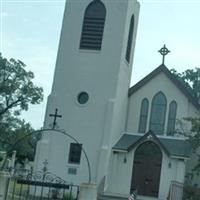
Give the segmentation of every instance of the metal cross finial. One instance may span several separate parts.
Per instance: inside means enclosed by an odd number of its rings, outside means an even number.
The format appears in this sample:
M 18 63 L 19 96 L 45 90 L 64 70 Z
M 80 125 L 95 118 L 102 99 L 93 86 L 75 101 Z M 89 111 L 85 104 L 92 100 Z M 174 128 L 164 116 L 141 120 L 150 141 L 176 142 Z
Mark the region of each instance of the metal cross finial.
M 56 107 L 55 112 L 55 114 L 51 114 L 48 116 L 53 117 L 54 117 L 53 125 L 52 129 L 55 129 L 56 123 L 56 119 L 59 118 L 57 117 L 62 118 L 62 115 L 58 115 L 58 110 Z
M 166 48 L 165 44 L 158 52 L 163 56 L 162 61 L 163 66 L 165 61 L 165 56 L 169 53 L 171 52 Z

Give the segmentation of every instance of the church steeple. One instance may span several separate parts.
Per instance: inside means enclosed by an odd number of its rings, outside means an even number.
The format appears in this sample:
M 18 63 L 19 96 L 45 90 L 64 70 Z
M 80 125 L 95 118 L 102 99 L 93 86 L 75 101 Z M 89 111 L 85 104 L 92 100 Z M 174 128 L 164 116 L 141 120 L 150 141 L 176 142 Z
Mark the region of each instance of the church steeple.
M 111 150 L 111 145 L 125 128 L 125 122 L 128 98 L 128 90 L 130 82 L 134 52 L 139 11 L 139 3 L 135 0 L 125 0 L 121 1 L 111 0 L 92 0 L 77 1 L 67 0 L 66 4 L 56 65 L 53 84 L 52 91 L 48 99 L 44 127 L 47 129 L 52 122 L 48 115 L 54 112 L 56 108 L 62 112 L 62 118 L 59 119 L 59 128 L 65 130 L 77 139 L 82 144 L 88 155 L 92 168 L 92 179 L 96 181 L 100 180 L 107 170 L 109 159 L 108 155 Z M 53 145 L 48 148 L 54 163 L 62 163 L 63 169 L 67 166 L 72 167 L 68 160 L 69 155 L 73 146 L 70 143 L 64 144 L 64 140 L 58 136 L 52 140 L 53 136 L 48 138 L 51 143 L 58 143 L 64 153 L 60 152 L 67 159 L 59 158 L 57 155 Z M 79 176 L 79 182 L 84 182 L 86 179 L 85 166 L 86 166 L 84 158 L 79 159 L 77 173 Z M 67 173 L 68 180 L 78 180 Z M 105 163 L 103 168 L 100 163 Z M 64 169 L 62 174 L 67 174 Z

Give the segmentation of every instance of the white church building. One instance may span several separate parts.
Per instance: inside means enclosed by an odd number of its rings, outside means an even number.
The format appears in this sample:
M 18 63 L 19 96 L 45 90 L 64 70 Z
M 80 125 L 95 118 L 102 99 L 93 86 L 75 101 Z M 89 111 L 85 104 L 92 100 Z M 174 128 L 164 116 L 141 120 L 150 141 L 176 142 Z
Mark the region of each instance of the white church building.
M 173 182 L 183 183 L 186 171 L 186 164 L 190 156 L 190 146 L 183 136 L 179 135 L 177 131 L 179 127 L 176 121 L 194 115 L 200 109 L 199 105 L 186 89 L 167 68 L 164 63 L 157 68 L 136 84 L 129 89 L 132 70 L 140 5 L 137 0 L 90 0 L 78 1 L 67 0 L 64 15 L 52 90 L 48 98 L 44 125 L 44 129 L 55 128 L 46 132 L 38 143 L 35 160 L 35 170 L 42 170 L 44 161 L 48 161 L 47 170 L 74 184 L 80 184 L 88 181 L 88 167 L 86 158 L 81 150 L 80 144 L 87 154 L 91 168 L 91 181 L 97 184 L 103 193 L 111 196 L 126 197 L 132 192 L 136 190 L 141 199 L 155 199 L 166 200 Z M 72 139 L 55 130 L 62 130 L 69 134 L 79 142 L 79 145 Z M 57 118 L 54 124 L 52 116 L 55 112 Z M 190 130 L 190 124 L 184 124 L 186 129 Z

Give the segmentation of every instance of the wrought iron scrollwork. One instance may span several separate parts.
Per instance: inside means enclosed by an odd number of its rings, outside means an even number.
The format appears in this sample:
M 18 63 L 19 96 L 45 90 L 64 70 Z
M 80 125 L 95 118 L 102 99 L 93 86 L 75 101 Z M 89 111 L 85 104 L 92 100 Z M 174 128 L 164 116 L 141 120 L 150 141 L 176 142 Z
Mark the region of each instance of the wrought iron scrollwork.
M 28 173 L 25 178 L 27 180 L 32 181 L 47 182 L 51 183 L 64 184 L 70 184 L 68 183 L 64 180 L 59 177 L 53 173 L 49 172 L 45 172 L 39 171 L 38 172 L 32 173 Z M 19 177 L 17 178 L 21 178 L 23 177 Z
M 46 198 L 51 199 L 53 198 L 62 200 L 69 196 L 71 200 L 72 199 L 78 199 L 79 191 L 79 186 L 77 185 L 72 184 L 68 183 L 64 180 L 53 173 L 49 172 L 40 171 L 36 172 L 28 171 L 30 172 L 18 170 L 14 175 L 12 178 L 13 184 L 13 191 L 8 194 L 9 198 L 11 197 L 12 200 L 14 200 L 16 195 L 19 196 L 19 199 L 23 198 L 26 199 L 38 198 L 43 199 L 43 196 L 46 200 Z M 20 188 L 18 193 L 16 187 Z

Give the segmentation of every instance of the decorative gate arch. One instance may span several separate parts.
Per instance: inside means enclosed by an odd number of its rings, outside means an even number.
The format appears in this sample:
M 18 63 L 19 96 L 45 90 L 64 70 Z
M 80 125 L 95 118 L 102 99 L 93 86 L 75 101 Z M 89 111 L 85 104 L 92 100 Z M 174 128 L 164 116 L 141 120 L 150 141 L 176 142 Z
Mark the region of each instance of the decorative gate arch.
M 139 195 L 147 196 L 158 197 L 159 191 L 160 179 L 162 160 L 162 153 L 159 146 L 150 140 L 139 145 L 136 150 L 135 153 L 133 165 L 132 179 L 131 184 L 131 192 L 135 190 L 137 190 L 137 191 Z
M 60 133 L 70 138 L 76 143 L 80 146 L 81 149 L 85 156 L 88 168 L 88 181 L 90 184 L 91 180 L 91 169 L 89 160 L 87 155 L 86 152 L 83 147 L 78 141 L 75 137 L 72 136 L 64 130 L 54 129 L 54 128 L 52 129 L 43 129 L 34 131 L 28 134 L 21 138 L 15 143 L 12 145 L 12 149 L 8 152 L 8 154 L 12 152 L 17 144 L 19 143 L 28 137 L 34 134 L 39 132 L 43 134 L 46 132 L 52 132 L 50 131 Z
M 8 192 L 7 197 L 8 198 L 13 200 L 17 198 L 20 199 L 38 199 L 36 198 L 43 199 L 50 199 L 54 197 L 56 197 L 56 199 L 64 199 L 62 198 L 78 199 L 79 190 L 79 186 L 77 185 L 70 184 L 58 177 L 56 175 L 44 170 L 44 171 L 35 172 L 34 174 L 31 172 L 27 174 L 22 176 L 18 173 L 14 174 L 10 179 L 12 187 L 11 192 Z M 39 132 L 43 134 L 46 132 L 55 132 L 60 133 L 70 138 L 75 142 L 80 145 L 80 147 L 85 156 L 87 162 L 88 170 L 88 181 L 91 182 L 91 172 L 90 163 L 87 155 L 86 152 L 83 147 L 78 141 L 78 140 L 63 130 L 56 129 L 52 128 L 54 129 L 43 129 L 34 131 L 26 135 L 13 144 L 11 149 L 8 152 L 9 155 L 15 148 L 15 146 L 28 137 L 34 134 Z

